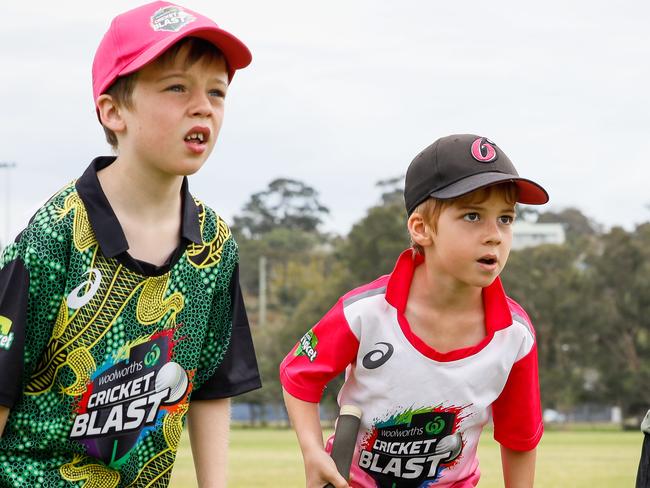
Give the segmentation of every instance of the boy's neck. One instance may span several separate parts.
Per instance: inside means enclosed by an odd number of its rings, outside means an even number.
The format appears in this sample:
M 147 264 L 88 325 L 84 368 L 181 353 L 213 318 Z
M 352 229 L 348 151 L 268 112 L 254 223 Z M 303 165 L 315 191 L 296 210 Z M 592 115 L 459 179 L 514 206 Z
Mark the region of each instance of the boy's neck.
M 182 197 L 181 192 L 183 176 L 166 175 L 154 169 L 145 167 L 119 157 L 112 164 L 100 171 L 97 175 L 103 191 L 121 226 L 129 246 L 128 253 L 134 258 L 158 266 L 165 265 L 181 241 L 182 209 Z
M 455 314 L 483 308 L 482 294 L 482 288 L 465 284 L 450 276 L 439 272 L 426 261 L 415 268 L 409 295 L 409 299 L 414 299 L 427 304 L 431 309 L 444 314 L 451 313 Z
M 98 172 L 98 178 L 103 191 L 114 209 L 130 215 L 136 215 L 145 220 L 166 218 L 175 215 L 181 204 L 181 189 L 184 177 L 166 175 L 138 164 L 132 164 L 119 157 L 111 165 Z
M 486 334 L 481 288 L 461 283 L 448 275 L 438 272 L 426 261 L 415 269 L 404 314 L 413 334 L 439 354 L 474 346 L 482 341 Z

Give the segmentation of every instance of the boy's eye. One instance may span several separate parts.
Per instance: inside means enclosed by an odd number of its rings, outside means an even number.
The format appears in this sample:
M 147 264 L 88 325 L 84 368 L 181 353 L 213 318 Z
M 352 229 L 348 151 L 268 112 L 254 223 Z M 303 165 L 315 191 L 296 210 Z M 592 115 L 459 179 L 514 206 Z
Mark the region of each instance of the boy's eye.
M 512 224 L 514 221 L 514 217 L 509 215 L 503 215 L 499 217 L 499 221 L 501 224 L 508 225 Z
M 212 97 L 216 98 L 220 98 L 225 99 L 226 95 L 226 93 L 222 90 L 218 89 L 214 89 L 209 91 L 209 95 Z
M 480 218 L 478 213 L 474 212 L 464 214 L 463 219 L 466 221 L 470 222 L 474 222 L 479 221 Z
M 168 91 L 177 92 L 181 93 L 185 91 L 185 87 L 183 85 L 177 84 L 175 85 L 169 86 L 167 89 Z

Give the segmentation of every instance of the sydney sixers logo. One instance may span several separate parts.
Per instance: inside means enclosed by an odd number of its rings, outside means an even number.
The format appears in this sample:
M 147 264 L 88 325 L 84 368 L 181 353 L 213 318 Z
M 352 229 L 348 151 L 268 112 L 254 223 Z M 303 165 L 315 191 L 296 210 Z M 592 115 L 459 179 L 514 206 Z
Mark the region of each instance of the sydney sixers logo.
M 498 157 L 495 147 L 494 143 L 488 139 L 483 137 L 484 138 L 479 138 L 474 141 L 471 146 L 471 153 L 474 159 L 480 162 L 487 163 L 495 161 Z

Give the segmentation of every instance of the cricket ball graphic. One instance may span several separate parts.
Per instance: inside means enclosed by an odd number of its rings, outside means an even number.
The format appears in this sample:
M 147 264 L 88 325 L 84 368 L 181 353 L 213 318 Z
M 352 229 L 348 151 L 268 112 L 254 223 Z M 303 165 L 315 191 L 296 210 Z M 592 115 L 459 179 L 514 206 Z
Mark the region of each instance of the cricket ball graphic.
M 462 439 L 461 434 L 457 432 L 457 433 L 448 435 L 442 438 L 438 443 L 435 450 L 435 454 L 442 454 L 448 452 L 450 453 L 449 457 L 445 460 L 448 462 L 456 458 L 460 453 L 462 449 Z
M 159 370 L 155 380 L 155 390 L 159 392 L 163 391 L 169 387 L 169 396 L 162 402 L 165 404 L 173 404 L 179 401 L 184 395 L 188 386 L 188 379 L 185 371 L 177 362 L 168 362 Z

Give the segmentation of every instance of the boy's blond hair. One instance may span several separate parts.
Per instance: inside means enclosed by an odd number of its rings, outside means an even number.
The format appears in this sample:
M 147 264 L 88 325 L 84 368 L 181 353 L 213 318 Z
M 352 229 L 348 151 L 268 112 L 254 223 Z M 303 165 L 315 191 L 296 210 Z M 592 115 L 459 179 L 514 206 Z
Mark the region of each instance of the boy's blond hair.
M 437 233 L 437 225 L 440 215 L 445 208 L 457 203 L 481 203 L 487 200 L 495 193 L 503 197 L 508 205 L 515 205 L 519 192 L 517 185 L 511 181 L 482 188 L 456 198 L 442 200 L 431 197 L 422 202 L 414 209 L 413 214 L 417 213 L 421 216 L 427 225 L 432 229 L 433 233 Z M 424 250 L 422 246 L 414 242 L 411 236 L 411 247 L 414 254 L 424 255 Z

